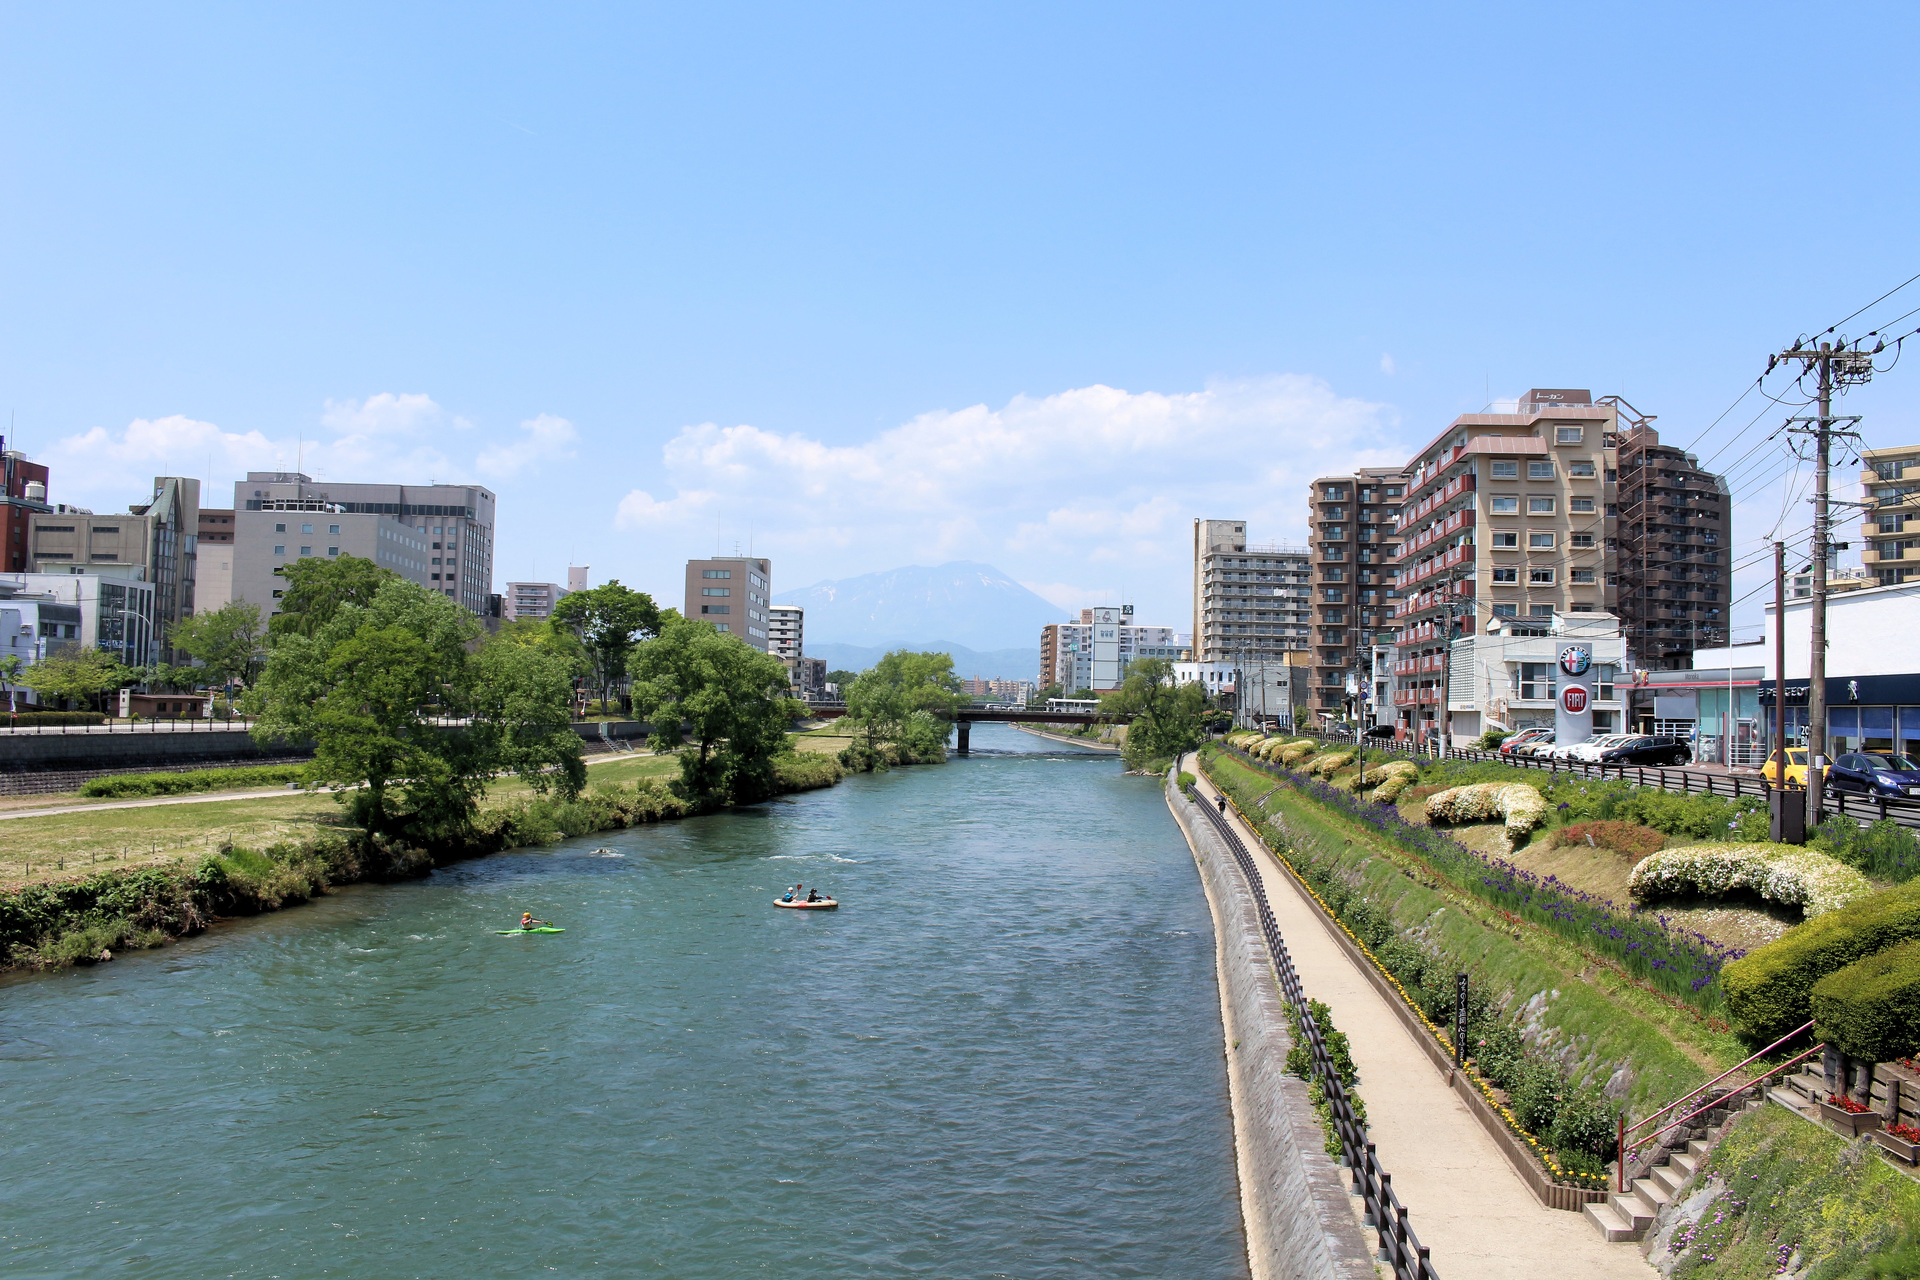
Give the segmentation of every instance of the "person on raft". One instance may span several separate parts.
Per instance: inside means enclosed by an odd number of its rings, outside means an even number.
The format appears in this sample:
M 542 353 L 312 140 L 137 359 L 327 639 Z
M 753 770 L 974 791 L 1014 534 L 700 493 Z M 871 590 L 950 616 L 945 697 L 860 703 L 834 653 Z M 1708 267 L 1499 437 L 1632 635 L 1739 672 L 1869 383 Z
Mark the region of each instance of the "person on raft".
M 530 930 L 536 926 L 545 926 L 550 924 L 550 922 L 535 919 L 530 913 L 524 912 L 520 923 L 521 930 Z
M 820 901 L 821 897 L 817 889 L 809 892 L 806 901 L 810 903 Z
M 783 895 L 782 901 L 789 902 L 795 901 L 797 896 L 801 892 L 803 885 L 797 884 Z

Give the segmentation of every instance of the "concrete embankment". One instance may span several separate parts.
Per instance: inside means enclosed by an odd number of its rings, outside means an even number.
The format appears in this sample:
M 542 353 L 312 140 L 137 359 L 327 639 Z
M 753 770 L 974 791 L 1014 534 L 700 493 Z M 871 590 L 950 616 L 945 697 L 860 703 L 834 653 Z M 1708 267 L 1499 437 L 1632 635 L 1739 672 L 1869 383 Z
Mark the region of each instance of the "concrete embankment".
M 1122 749 L 1120 744 L 1062 734 L 1053 733 L 1023 724 L 1016 724 L 1014 727 L 1026 733 L 1053 741 L 1094 751 L 1118 754 Z
M 1192 811 L 1192 804 L 1169 784 L 1166 801 L 1185 834 L 1200 874 L 1214 920 L 1217 966 L 1234 1121 L 1242 1212 L 1253 1279 L 1369 1280 L 1376 1275 L 1366 1236 L 1356 1219 L 1342 1172 L 1324 1152 L 1324 1134 L 1308 1097 L 1306 1081 L 1285 1074 L 1282 1066 L 1292 1041 L 1253 898 L 1242 873 L 1211 828 Z

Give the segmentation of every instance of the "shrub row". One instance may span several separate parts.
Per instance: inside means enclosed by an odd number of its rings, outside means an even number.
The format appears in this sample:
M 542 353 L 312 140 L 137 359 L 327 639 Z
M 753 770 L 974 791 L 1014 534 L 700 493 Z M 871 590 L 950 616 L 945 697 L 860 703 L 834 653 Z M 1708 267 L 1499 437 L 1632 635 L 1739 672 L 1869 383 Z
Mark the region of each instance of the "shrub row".
M 185 771 L 101 776 L 82 783 L 79 794 L 91 798 L 148 797 L 233 789 L 275 786 L 305 781 L 308 772 L 306 765 L 272 765 Z
M 1813 1018 L 1811 989 L 1823 978 L 1908 939 L 1920 938 L 1920 881 L 1867 897 L 1790 930 L 1780 938 L 1727 965 L 1723 975 L 1728 1010 L 1741 1030 L 1758 1041 L 1769 1042 L 1780 1038 Z
M 1858 961 L 1824 977 L 1811 988 L 1811 1009 L 1816 1022 L 1816 1035 L 1855 1058 L 1874 1063 L 1893 1061 L 1920 1052 L 1920 938 L 1913 938 Z
M 104 724 L 108 718 L 103 714 L 94 712 L 38 712 L 19 712 L 10 718 L 12 724 L 20 727 L 43 726 L 87 726 Z
M 1298 1008 L 1291 1004 L 1282 1004 L 1289 1023 L 1291 1044 L 1283 1064 L 1284 1071 L 1308 1082 L 1310 1101 L 1323 1128 L 1325 1154 L 1337 1161 L 1343 1157 L 1343 1146 L 1323 1084 L 1314 1068 L 1311 1049 L 1303 1030 Z M 1352 1057 L 1348 1036 L 1334 1027 L 1330 1010 L 1323 1002 L 1309 998 L 1308 1008 L 1343 1087 L 1350 1108 L 1357 1122 L 1364 1127 L 1367 1122 L 1365 1105 L 1357 1090 L 1358 1071 Z
M 1629 891 L 1636 900 L 1696 894 L 1718 898 L 1736 890 L 1749 890 L 1768 901 L 1802 908 L 1808 920 L 1871 894 L 1873 888 L 1859 872 L 1814 849 L 1790 844 L 1759 843 L 1755 844 L 1700 844 L 1657 852 L 1638 864 L 1631 873 Z

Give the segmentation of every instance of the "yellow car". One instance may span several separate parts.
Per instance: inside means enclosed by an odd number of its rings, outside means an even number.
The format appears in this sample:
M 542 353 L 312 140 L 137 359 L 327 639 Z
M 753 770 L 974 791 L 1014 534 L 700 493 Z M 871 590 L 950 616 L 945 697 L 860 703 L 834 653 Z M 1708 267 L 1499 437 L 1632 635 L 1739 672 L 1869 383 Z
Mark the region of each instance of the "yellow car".
M 1805 788 L 1807 784 L 1808 750 L 1804 748 L 1788 748 L 1786 752 L 1787 762 L 1785 786 Z M 1779 751 L 1772 752 L 1761 771 L 1764 778 L 1770 783 L 1777 783 L 1779 778 Z

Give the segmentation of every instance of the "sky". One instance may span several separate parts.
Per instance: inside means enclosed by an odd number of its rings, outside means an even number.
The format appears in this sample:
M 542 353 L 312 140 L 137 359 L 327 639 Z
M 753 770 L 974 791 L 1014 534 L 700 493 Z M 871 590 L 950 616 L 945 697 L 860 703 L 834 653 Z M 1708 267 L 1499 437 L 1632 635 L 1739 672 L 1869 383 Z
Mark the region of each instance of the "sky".
M 1459 414 L 1542 385 L 1621 395 L 1716 465 L 1736 462 L 1734 546 L 1748 558 L 1774 529 L 1803 538 L 1809 514 L 1775 428 L 1791 409 L 1749 391 L 1771 351 L 1824 329 L 1916 274 L 1915 7 L 1866 3 L 1835 22 L 1786 5 L 1605 6 L 431 5 L 8 6 L 0 11 L 0 395 L 10 444 L 53 466 L 52 500 L 123 509 L 158 473 L 200 476 L 224 502 L 245 470 L 295 466 L 329 480 L 481 483 L 500 494 L 495 580 L 562 580 L 570 562 L 678 602 L 683 559 L 739 546 L 773 558 L 776 590 L 914 563 L 987 561 L 1064 608 L 1127 600 L 1145 621 L 1187 622 L 1192 519 L 1244 516 L 1256 540 L 1303 541 L 1307 480 L 1356 465 L 1398 464 Z M 1920 360 L 1847 395 L 1869 447 L 1920 442 Z M 1918 282 L 1843 326 L 1846 333 L 1920 328 Z M 1762 564 L 1736 576 L 1736 624 L 1757 623 Z

